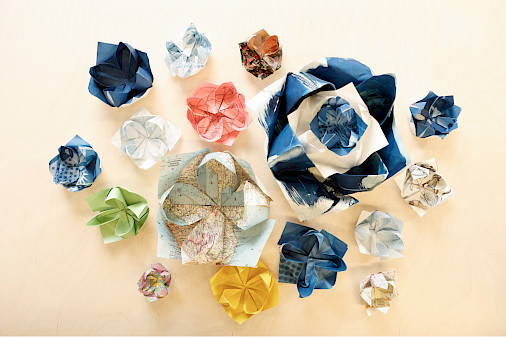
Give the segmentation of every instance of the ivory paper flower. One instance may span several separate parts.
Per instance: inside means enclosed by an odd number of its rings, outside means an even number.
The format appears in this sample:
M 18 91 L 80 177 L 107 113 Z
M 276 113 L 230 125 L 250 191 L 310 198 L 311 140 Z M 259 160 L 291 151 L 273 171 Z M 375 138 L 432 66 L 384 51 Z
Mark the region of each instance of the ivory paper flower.
M 191 122 L 192 126 L 202 139 L 209 142 L 215 142 L 230 146 L 233 144 L 240 131 L 244 130 L 251 124 L 251 117 L 246 110 L 244 95 L 238 93 L 232 82 L 227 82 L 219 86 L 211 83 L 204 83 L 195 89 L 191 97 L 186 100 L 189 108 L 187 112 L 187 119 Z
M 165 58 L 165 62 L 170 72 L 173 76 L 177 76 L 181 78 L 185 78 L 196 74 L 205 67 L 212 49 L 211 44 L 204 34 L 198 32 L 196 27 L 192 22 L 186 31 L 180 44 L 178 45 L 171 41 L 166 42 L 166 48 L 168 52 Z
M 225 265 L 252 267 L 256 266 L 263 248 L 276 222 L 268 219 L 271 199 L 260 187 L 249 164 L 227 152 L 211 152 L 206 149 L 197 152 L 167 156 L 162 162 L 158 193 L 160 206 L 157 217 L 157 226 L 159 235 L 158 250 L 158 257 L 181 259 L 183 264 L 202 264 L 213 263 Z
M 161 157 L 168 151 L 172 150 L 175 145 L 181 136 L 181 131 L 169 122 L 159 116 L 153 115 L 147 110 L 142 108 L 123 124 L 116 134 L 112 138 L 111 142 L 133 160 L 137 166 L 143 169 L 148 169 L 157 163 L 161 161 Z
M 153 80 L 153 75 L 151 71 L 147 54 L 134 48 L 127 44 L 122 42 L 117 45 L 99 42 L 97 52 L 97 62 L 96 66 L 90 68 L 90 73 L 91 77 L 88 89 L 90 93 L 109 105 L 115 107 L 132 103 L 143 96 L 152 86 Z
M 249 72 L 260 79 L 264 79 L 272 74 L 281 67 L 282 54 L 282 50 L 279 44 L 278 37 L 275 35 L 270 36 L 264 29 L 262 29 L 249 37 L 246 42 L 239 43 L 243 67 Z
M 218 302 L 230 316 L 238 323 L 242 323 L 254 315 L 278 305 L 279 299 L 278 285 L 273 275 L 260 260 L 256 268 L 248 267 L 237 267 L 227 266 L 223 267 L 212 277 L 210 282 L 213 294 Z
M 399 295 L 395 286 L 396 275 L 396 271 L 387 271 L 369 275 L 360 282 L 360 295 L 365 306 L 368 316 L 372 315 L 376 309 L 385 314 L 387 313 L 390 307 L 390 302 Z
M 136 236 L 142 228 L 149 214 L 149 209 L 146 199 L 137 194 L 120 187 L 115 187 L 100 191 L 90 196 L 86 200 L 94 212 L 101 212 L 89 221 L 86 226 L 99 226 L 105 244 Z
M 374 76 L 367 66 L 353 59 L 323 58 L 304 67 L 300 72 L 292 73 L 269 86 L 248 102 L 248 106 L 255 111 L 267 135 L 267 162 L 290 205 L 302 222 L 327 213 L 339 212 L 359 202 L 349 194 L 371 190 L 406 166 L 409 160 L 394 122 L 393 106 L 396 92 L 395 77 L 391 75 Z
M 439 96 L 430 91 L 426 97 L 411 105 L 410 109 L 411 115 L 410 127 L 412 131 L 417 137 L 424 138 L 432 136 L 438 136 L 442 139 L 450 132 L 458 128 L 457 119 L 461 111 L 461 108 L 455 105 L 453 96 Z
M 160 263 L 153 263 L 150 269 L 143 273 L 138 282 L 138 289 L 146 298 L 150 302 L 158 300 L 165 297 L 168 293 L 172 284 L 173 280 L 169 271 Z
M 401 235 L 403 227 L 402 221 L 390 214 L 375 210 L 377 211 L 372 212 L 362 211 L 358 221 L 355 227 L 355 237 L 361 253 L 378 257 L 382 259 L 389 259 L 403 257 L 404 244 Z

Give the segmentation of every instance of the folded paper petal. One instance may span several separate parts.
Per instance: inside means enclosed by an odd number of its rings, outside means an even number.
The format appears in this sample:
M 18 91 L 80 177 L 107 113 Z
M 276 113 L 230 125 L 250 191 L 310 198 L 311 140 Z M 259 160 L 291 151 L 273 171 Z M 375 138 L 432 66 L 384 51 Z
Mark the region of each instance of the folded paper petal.
M 59 147 L 59 154 L 52 159 L 49 163 L 49 170 L 53 177 L 53 181 L 57 184 L 60 184 L 70 191 L 75 192 L 79 191 L 92 185 L 101 172 L 100 161 L 99 157 L 90 144 L 77 135 L 64 146 Z
M 392 75 L 374 76 L 368 67 L 354 59 L 322 58 L 304 67 L 300 72 L 290 74 L 269 86 L 248 102 L 248 106 L 255 111 L 267 135 L 267 162 L 290 205 L 302 222 L 329 213 L 339 212 L 359 202 L 349 194 L 371 190 L 406 166 L 409 159 L 394 122 L 393 107 L 396 92 L 395 79 Z
M 390 301 L 396 298 L 398 294 L 395 284 L 396 278 L 396 271 L 387 271 L 369 275 L 360 282 L 360 295 L 363 303 L 364 303 L 368 316 L 372 315 L 376 309 L 385 314 L 387 313 L 390 307 Z
M 173 280 L 169 271 L 160 263 L 153 263 L 150 269 L 143 273 L 138 282 L 138 291 L 142 293 L 149 302 L 152 302 L 160 299 L 166 296 L 168 293 L 172 284 Z
M 279 299 L 278 285 L 274 276 L 260 260 L 256 268 L 248 267 L 239 267 L 225 266 L 220 269 L 210 280 L 212 292 L 216 299 L 222 306 L 229 316 L 239 323 L 242 323 L 254 315 L 278 305 Z
M 243 67 L 249 72 L 260 79 L 264 79 L 272 74 L 281 67 L 282 54 L 282 50 L 279 44 L 278 37 L 275 35 L 271 36 L 263 29 L 250 36 L 245 42 L 239 43 L 242 63 Z

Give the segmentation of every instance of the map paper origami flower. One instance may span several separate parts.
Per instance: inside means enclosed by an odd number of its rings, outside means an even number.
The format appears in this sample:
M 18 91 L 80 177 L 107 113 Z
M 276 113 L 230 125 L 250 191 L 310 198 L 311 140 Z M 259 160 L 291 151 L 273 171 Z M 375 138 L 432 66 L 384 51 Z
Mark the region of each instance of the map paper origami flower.
M 57 184 L 62 184 L 68 191 L 77 192 L 92 185 L 92 184 L 101 173 L 100 160 L 97 154 L 93 149 L 90 144 L 85 141 L 77 135 L 64 146 L 59 147 L 59 154 L 52 159 L 49 163 L 49 170 L 53 177 L 53 181 Z
M 248 72 L 261 79 L 268 77 L 281 67 L 282 54 L 282 50 L 279 44 L 278 37 L 275 35 L 270 36 L 263 28 L 247 39 L 247 41 L 239 43 L 241 55 L 242 65 Z
M 145 109 L 141 109 L 125 122 L 111 140 L 112 143 L 131 158 L 137 166 L 143 169 L 148 169 L 157 163 L 161 161 L 161 158 L 167 151 L 172 150 L 175 145 L 181 136 L 181 131 L 169 122 L 159 116 L 153 115 Z
M 158 257 L 181 259 L 183 264 L 200 264 L 213 263 L 226 265 L 252 267 L 256 266 L 263 248 L 276 222 L 268 219 L 271 199 L 260 187 L 249 164 L 227 152 L 216 152 L 210 153 L 209 148 L 192 153 L 172 155 L 163 158 L 158 191 L 160 206 L 157 217 L 157 225 L 159 237 L 158 246 Z
M 396 92 L 395 79 L 393 75 L 374 76 L 368 67 L 354 59 L 322 58 L 304 67 L 300 72 L 290 74 L 269 86 L 248 102 L 248 106 L 255 111 L 267 134 L 267 162 L 290 205 L 302 222 L 327 213 L 336 213 L 349 207 L 358 201 L 349 194 L 357 192 L 369 191 L 405 167 L 409 160 L 394 122 L 393 106 Z
M 436 159 L 433 158 L 427 161 L 414 163 L 410 166 L 401 174 L 394 179 L 400 190 L 402 198 L 415 210 L 420 217 L 424 215 L 428 209 L 439 205 L 451 197 L 454 193 L 443 177 L 439 174 Z
M 402 221 L 390 214 L 375 210 L 377 211 L 372 212 L 362 211 L 358 221 L 355 227 L 355 237 L 361 253 L 378 257 L 382 259 L 389 259 L 403 257 L 404 244 L 401 235 L 403 227 Z
M 246 110 L 244 95 L 238 93 L 232 82 L 227 82 L 219 86 L 211 83 L 204 83 L 195 89 L 191 97 L 187 98 L 187 103 L 189 108 L 187 111 L 187 119 L 191 122 L 192 126 L 202 139 L 209 142 L 215 142 L 230 146 L 233 144 L 240 131 L 244 130 L 251 124 L 251 117 Z
M 386 272 L 382 272 L 375 274 L 371 274 L 361 281 L 360 286 L 360 295 L 365 306 L 368 316 L 372 315 L 376 309 L 385 314 L 387 313 L 390 307 L 390 301 L 394 299 L 399 295 L 395 286 L 396 275 L 396 271 L 388 271 Z
M 282 245 L 281 249 L 279 271 L 279 282 L 297 284 L 299 295 L 301 298 L 311 295 L 314 289 L 329 289 L 333 287 L 336 281 L 337 272 L 346 270 L 346 265 L 342 258 L 343 258 L 347 250 L 347 245 L 336 237 L 324 230 L 320 232 L 312 228 L 289 222 L 287 222 L 278 244 Z
M 260 260 L 256 268 L 224 266 L 210 280 L 212 291 L 217 301 L 236 322 L 241 323 L 256 314 L 271 308 L 279 304 L 279 298 L 278 285 L 273 275 L 265 266 Z
M 209 41 L 204 35 L 199 33 L 192 22 L 185 33 L 179 46 L 172 42 L 166 42 L 166 48 L 168 52 L 165 58 L 165 62 L 170 72 L 174 76 L 178 76 L 181 78 L 185 78 L 194 75 L 207 65 L 208 59 L 212 49 L 211 43 Z
M 90 196 L 86 200 L 94 212 L 101 212 L 89 221 L 86 226 L 99 226 L 105 244 L 118 241 L 132 237 L 138 234 L 147 219 L 149 212 L 149 208 L 145 199 L 139 195 L 120 187 L 115 187 L 100 191 Z
M 411 130 L 417 137 L 424 138 L 432 136 L 438 136 L 442 139 L 450 132 L 458 128 L 457 119 L 461 111 L 461 108 L 455 105 L 453 96 L 438 96 L 434 93 L 431 90 L 426 97 L 411 105 L 410 109 L 411 113 L 411 119 L 410 126 Z
M 90 68 L 90 73 L 91 77 L 88 89 L 90 93 L 109 105 L 115 107 L 132 103 L 143 96 L 152 85 L 153 79 L 153 75 L 151 71 L 147 54 L 134 48 L 127 44 L 122 42 L 117 45 L 99 42 L 97 53 L 97 62 L 96 66 Z
M 150 302 L 158 300 L 165 297 L 168 293 L 172 284 L 173 280 L 169 271 L 160 263 L 153 263 L 150 269 L 143 273 L 138 282 L 138 289 L 146 298 Z

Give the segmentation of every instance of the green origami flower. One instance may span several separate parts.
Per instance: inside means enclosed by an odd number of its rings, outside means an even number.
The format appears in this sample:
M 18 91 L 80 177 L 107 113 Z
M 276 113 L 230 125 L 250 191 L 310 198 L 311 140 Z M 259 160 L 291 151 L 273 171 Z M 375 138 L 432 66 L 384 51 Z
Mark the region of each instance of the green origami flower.
M 99 191 L 86 199 L 93 211 L 100 213 L 90 220 L 86 226 L 99 226 L 105 244 L 118 241 L 137 235 L 146 221 L 149 213 L 149 209 L 146 199 L 137 194 L 120 187 L 116 187 Z

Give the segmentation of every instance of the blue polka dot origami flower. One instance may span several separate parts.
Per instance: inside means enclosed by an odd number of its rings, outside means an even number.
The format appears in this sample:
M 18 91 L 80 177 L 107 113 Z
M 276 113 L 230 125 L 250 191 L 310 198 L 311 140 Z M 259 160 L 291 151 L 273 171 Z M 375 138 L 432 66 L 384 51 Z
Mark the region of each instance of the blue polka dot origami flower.
M 91 77 L 88 89 L 90 93 L 109 105 L 115 107 L 119 107 L 124 104 L 129 104 L 142 97 L 152 85 L 153 81 L 153 75 L 151 71 L 147 54 L 134 48 L 127 44 L 122 42 L 117 45 L 99 42 L 97 52 L 97 64 L 89 70 Z
M 76 192 L 91 186 L 101 172 L 100 164 L 100 160 L 97 154 L 93 149 L 90 144 L 77 135 L 64 146 L 59 147 L 59 154 L 52 159 L 49 163 L 49 170 L 52 175 L 55 183 L 63 185 L 68 191 Z
M 439 96 L 430 91 L 426 97 L 411 105 L 410 109 L 411 115 L 411 121 L 410 126 L 412 131 L 417 137 L 424 138 L 432 136 L 437 136 L 442 139 L 450 132 L 458 128 L 457 119 L 461 111 L 461 108 L 455 105 L 453 96 Z

